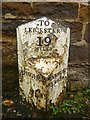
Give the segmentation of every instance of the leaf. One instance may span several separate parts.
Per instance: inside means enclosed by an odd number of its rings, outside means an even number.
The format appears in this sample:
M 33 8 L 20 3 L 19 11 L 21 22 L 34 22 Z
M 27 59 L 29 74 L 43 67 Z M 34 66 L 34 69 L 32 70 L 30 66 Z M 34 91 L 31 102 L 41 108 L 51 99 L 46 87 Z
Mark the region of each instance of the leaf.
M 15 103 L 11 100 L 4 100 L 2 103 L 7 106 L 9 106 Z
M 53 108 L 54 115 L 55 113 L 56 115 L 59 111 L 59 109 L 57 108 Z

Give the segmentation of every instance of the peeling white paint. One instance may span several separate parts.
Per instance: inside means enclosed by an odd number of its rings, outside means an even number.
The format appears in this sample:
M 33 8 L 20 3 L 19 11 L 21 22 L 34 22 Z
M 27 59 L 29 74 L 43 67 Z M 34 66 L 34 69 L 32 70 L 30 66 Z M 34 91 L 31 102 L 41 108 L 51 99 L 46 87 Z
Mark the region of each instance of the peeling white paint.
M 66 85 L 67 73 L 68 59 L 69 53 L 70 33 L 70 29 L 68 28 L 63 27 L 61 24 L 56 23 L 53 21 L 45 17 L 44 17 L 17 27 L 17 38 L 18 58 L 19 74 L 20 93 L 24 99 L 25 97 L 26 99 L 26 101 L 33 105 L 33 104 L 39 109 L 43 108 L 44 110 L 49 107 L 50 103 L 52 103 L 56 104 L 57 100 L 58 102 L 59 97 L 65 89 Z

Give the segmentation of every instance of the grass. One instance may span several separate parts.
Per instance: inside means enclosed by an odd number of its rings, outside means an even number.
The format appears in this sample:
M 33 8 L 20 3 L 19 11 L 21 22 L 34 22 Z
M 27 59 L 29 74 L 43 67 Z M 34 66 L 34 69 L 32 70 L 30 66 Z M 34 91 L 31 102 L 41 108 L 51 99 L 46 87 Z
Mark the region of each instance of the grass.
M 86 118 L 90 118 L 90 87 L 88 87 L 80 91 L 74 92 L 67 92 L 67 98 L 63 101 L 59 103 L 58 107 L 53 104 L 51 106 L 52 113 L 52 117 L 53 117 L 61 113 L 62 114 L 63 113 L 71 115 L 72 114 L 81 114 L 83 118 L 86 117 Z

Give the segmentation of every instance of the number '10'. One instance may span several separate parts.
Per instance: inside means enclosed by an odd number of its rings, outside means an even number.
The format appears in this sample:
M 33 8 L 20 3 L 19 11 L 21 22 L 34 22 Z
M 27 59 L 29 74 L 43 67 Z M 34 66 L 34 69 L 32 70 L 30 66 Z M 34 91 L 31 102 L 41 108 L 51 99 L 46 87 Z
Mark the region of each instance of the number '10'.
M 51 39 L 49 37 L 45 37 L 43 42 L 45 43 L 43 43 L 46 47 L 47 46 L 51 43 Z M 36 37 L 39 39 L 39 43 L 38 46 L 42 46 L 42 40 L 41 37 Z

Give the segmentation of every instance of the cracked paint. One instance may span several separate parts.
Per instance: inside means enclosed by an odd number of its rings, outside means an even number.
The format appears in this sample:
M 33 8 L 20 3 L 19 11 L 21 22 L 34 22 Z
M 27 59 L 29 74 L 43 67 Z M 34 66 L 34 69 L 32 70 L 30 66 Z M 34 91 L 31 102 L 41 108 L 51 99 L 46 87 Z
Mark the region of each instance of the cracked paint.
M 65 91 L 67 78 L 67 74 L 68 60 L 69 53 L 70 33 L 70 29 L 68 28 L 63 27 L 60 23 L 55 23 L 55 21 L 53 21 L 45 17 L 38 19 L 25 24 L 21 25 L 17 27 L 17 40 L 18 58 L 19 78 L 20 94 L 24 100 L 25 99 L 29 104 L 34 105 L 39 109 L 43 109 L 45 110 L 49 108 L 51 103 L 57 104 L 58 98 L 59 98 L 63 91 Z

